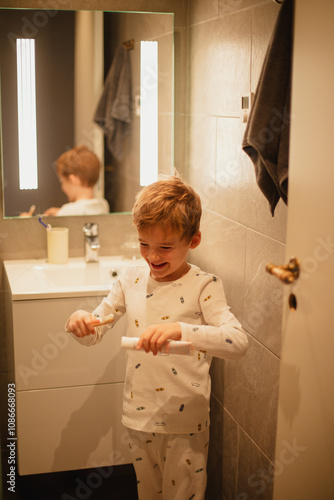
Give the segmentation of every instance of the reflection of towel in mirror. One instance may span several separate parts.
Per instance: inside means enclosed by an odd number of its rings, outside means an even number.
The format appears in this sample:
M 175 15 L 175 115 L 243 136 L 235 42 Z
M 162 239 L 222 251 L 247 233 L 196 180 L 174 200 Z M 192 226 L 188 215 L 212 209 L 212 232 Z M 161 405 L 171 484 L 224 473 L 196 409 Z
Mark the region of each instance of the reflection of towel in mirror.
M 287 204 L 288 172 L 289 146 L 290 118 L 291 69 L 293 34 L 293 0 L 285 0 L 280 10 L 274 30 L 266 55 L 255 94 L 254 100 L 245 132 L 242 145 L 243 150 L 248 154 L 254 165 L 257 184 L 269 202 L 272 215 L 280 198 Z
M 131 72 L 130 57 L 129 52 L 121 45 L 116 51 L 115 55 L 105 81 L 104 89 L 95 113 L 94 120 L 104 131 L 107 141 L 107 147 L 118 162 L 123 158 L 123 136 L 129 133 L 131 124 Z

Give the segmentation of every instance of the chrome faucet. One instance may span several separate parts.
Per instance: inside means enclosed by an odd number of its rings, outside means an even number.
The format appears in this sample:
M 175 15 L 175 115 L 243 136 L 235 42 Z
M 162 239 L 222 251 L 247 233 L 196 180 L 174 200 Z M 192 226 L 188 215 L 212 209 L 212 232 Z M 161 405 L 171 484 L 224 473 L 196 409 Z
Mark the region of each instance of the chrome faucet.
M 98 230 L 98 224 L 94 223 L 85 223 L 83 228 L 85 243 L 85 262 L 98 262 L 98 249 L 100 248 Z

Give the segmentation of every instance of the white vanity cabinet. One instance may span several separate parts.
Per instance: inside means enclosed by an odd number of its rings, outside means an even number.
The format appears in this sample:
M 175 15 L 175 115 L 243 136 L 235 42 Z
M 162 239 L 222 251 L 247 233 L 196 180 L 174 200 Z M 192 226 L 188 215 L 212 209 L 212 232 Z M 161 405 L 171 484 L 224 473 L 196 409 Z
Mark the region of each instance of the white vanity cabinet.
M 108 292 L 108 288 L 104 285 L 105 290 L 94 290 L 71 287 L 71 291 L 52 292 L 48 286 L 45 294 L 40 290 L 35 294 L 30 290 L 25 293 L 15 289 L 13 267 L 16 261 L 6 261 L 5 265 L 11 297 L 16 396 L 17 444 L 18 471 L 20 475 L 98 467 L 130 463 L 125 428 L 121 425 L 122 399 L 125 371 L 125 352 L 120 348 L 121 336 L 126 334 L 124 317 L 105 335 L 101 343 L 90 347 L 83 346 L 65 332 L 64 325 L 70 314 L 77 309 L 93 310 Z

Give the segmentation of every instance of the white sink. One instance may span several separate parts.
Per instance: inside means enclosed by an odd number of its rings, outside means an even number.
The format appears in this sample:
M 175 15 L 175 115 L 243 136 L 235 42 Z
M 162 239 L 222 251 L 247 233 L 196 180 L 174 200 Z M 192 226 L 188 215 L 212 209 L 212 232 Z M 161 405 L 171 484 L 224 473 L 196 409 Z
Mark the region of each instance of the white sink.
M 102 256 L 97 263 L 85 263 L 82 258 L 70 258 L 67 264 L 49 264 L 45 259 L 31 260 L 10 260 L 4 261 L 5 268 L 12 294 L 12 300 L 25 300 L 35 298 L 68 297 L 71 296 L 99 295 L 108 293 L 114 281 L 130 266 L 142 264 L 143 259 L 135 260 L 126 259 L 121 256 L 114 256 L 106 257 Z

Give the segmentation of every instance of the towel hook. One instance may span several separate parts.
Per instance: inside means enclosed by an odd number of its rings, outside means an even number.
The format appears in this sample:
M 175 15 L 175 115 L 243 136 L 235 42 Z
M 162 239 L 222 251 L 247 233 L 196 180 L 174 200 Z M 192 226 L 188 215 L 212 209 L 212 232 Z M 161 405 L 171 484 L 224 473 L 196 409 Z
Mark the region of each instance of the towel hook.
M 273 1 L 278 4 L 282 4 L 283 2 L 283 0 L 282 1 L 276 0 Z

